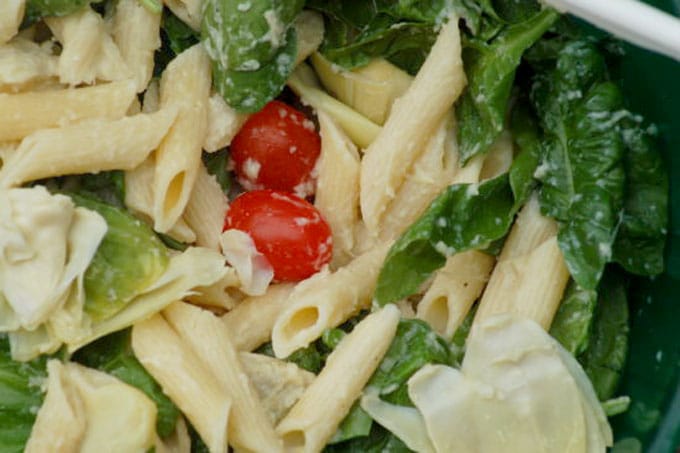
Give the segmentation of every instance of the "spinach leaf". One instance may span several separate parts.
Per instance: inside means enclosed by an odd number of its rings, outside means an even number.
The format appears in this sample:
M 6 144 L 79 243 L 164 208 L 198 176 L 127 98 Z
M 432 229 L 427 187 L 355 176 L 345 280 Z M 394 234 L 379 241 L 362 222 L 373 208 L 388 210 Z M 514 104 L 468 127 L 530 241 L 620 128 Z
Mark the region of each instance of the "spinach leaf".
M 245 112 L 255 112 L 280 93 L 293 68 L 297 49 L 297 42 L 294 30 L 291 25 L 295 17 L 301 10 L 304 4 L 304 0 L 296 0 L 285 2 L 270 0 L 243 2 L 239 0 L 207 0 L 203 8 L 204 12 L 201 36 L 212 62 L 214 84 L 217 90 L 233 108 Z
M 537 122 L 532 116 L 526 104 L 519 104 L 513 109 L 511 121 L 511 129 L 514 141 L 519 151 L 516 155 L 512 163 L 509 173 L 510 185 L 517 204 L 524 204 L 528 199 L 536 186 L 536 182 L 534 178 L 534 174 L 541 158 L 541 142 Z
M 651 135 L 632 118 L 625 122 L 622 133 L 626 149 L 624 161 L 626 177 L 626 187 L 622 221 L 614 244 L 613 259 L 624 267 L 629 272 L 640 275 L 647 276 L 660 274 L 664 268 L 664 250 L 667 232 L 668 216 L 668 176 L 659 152 L 655 147 Z
M 457 184 L 449 187 L 435 199 L 425 212 L 395 243 L 390 250 L 379 275 L 374 298 L 381 305 L 401 299 L 416 292 L 421 284 L 436 270 L 444 265 L 448 256 L 471 249 L 482 249 L 489 246 L 492 242 L 505 236 L 512 222 L 516 209 L 507 174 L 478 184 Z
M 356 437 L 350 440 L 326 446 L 322 452 L 326 453 L 408 453 L 412 451 L 389 431 L 378 424 L 373 423 L 368 436 Z
M 59 179 L 57 183 L 60 191 L 72 193 L 76 193 L 89 198 L 95 198 L 107 204 L 120 208 L 124 208 L 125 190 L 124 171 L 115 170 L 93 174 L 87 174 L 68 176 Z
M 298 349 L 285 359 L 286 361 L 294 363 L 299 367 L 315 374 L 319 373 L 323 367 L 325 362 L 325 356 L 320 352 L 316 342 L 306 347 Z M 271 357 L 275 357 L 271 343 L 266 343 L 255 351 L 257 353 L 267 355 Z
M 599 296 L 593 324 L 591 339 L 587 348 L 578 358 L 591 381 L 599 399 L 604 401 L 612 397 L 618 385 L 625 363 L 628 350 L 629 314 L 626 293 L 623 278 L 619 275 L 609 271 L 602 280 L 599 290 Z
M 564 295 L 554 319 L 550 328 L 550 334 L 561 343 L 564 348 L 572 354 L 577 356 L 583 352 L 589 344 L 590 330 L 592 323 L 597 300 L 597 293 L 593 290 L 585 290 L 581 288 L 573 281 L 571 281 Z
M 369 436 L 373 423 L 371 416 L 362 409 L 357 400 L 353 405 L 348 414 L 343 420 L 334 435 L 329 442 L 329 444 L 333 444 L 346 441 L 353 438 Z
M 169 47 L 175 55 L 179 54 L 185 50 L 199 42 L 200 36 L 195 31 L 166 8 L 163 13 L 161 24 L 161 29 L 163 33 L 163 37 L 167 42 Z
M 449 345 L 451 365 L 459 368 L 462 364 L 466 348 L 466 341 L 470 331 L 478 306 L 476 304 L 468 313 L 463 321 L 454 334 Z
M 506 26 L 489 42 L 473 38 L 464 50 L 463 55 L 468 82 L 468 86 L 457 105 L 456 110 L 459 126 L 458 137 L 462 162 L 464 163 L 474 156 L 485 152 L 503 130 L 509 101 L 516 71 L 521 61 L 523 53 L 543 35 L 559 16 L 554 10 L 546 8 L 525 21 Z
M 619 122 L 628 115 L 623 106 L 620 90 L 606 79 L 606 69 L 603 57 L 592 43 L 581 41 L 572 41 L 565 45 L 552 69 L 539 72 L 535 78 L 531 96 L 545 133 L 543 160 L 535 176 L 543 183 L 540 196 L 542 213 L 559 220 L 558 241 L 573 279 L 584 289 L 595 290 L 605 265 L 610 260 L 623 203 L 624 181 L 623 155 L 624 145 L 618 126 Z
M 26 4 L 26 14 L 33 17 L 64 16 L 75 12 L 93 3 L 98 3 L 103 0 L 28 0 Z
M 108 229 L 84 276 L 84 286 L 86 295 L 84 309 L 93 319 L 98 320 L 109 318 L 126 306 L 130 301 L 160 277 L 167 265 L 169 258 L 167 249 L 148 226 L 125 211 L 94 199 L 79 195 L 69 194 L 76 204 L 97 212 L 106 220 Z
M 41 385 L 47 377 L 46 364 L 46 356 L 27 362 L 12 361 L 7 335 L 0 333 L 0 452 L 22 452 L 29 437 L 38 411 L 44 399 L 44 395 Z
M 74 360 L 86 366 L 103 371 L 144 392 L 157 405 L 157 420 L 156 429 L 160 437 L 166 437 L 174 431 L 176 422 L 180 412 L 174 404 L 163 392 L 160 386 L 144 368 L 134 355 L 130 345 L 130 330 L 126 329 L 112 334 L 93 342 L 77 352 L 74 356 Z
M 231 173 L 228 169 L 228 153 L 227 148 L 213 153 L 203 153 L 202 158 L 204 164 L 209 174 L 214 176 L 225 194 L 229 195 L 232 185 Z

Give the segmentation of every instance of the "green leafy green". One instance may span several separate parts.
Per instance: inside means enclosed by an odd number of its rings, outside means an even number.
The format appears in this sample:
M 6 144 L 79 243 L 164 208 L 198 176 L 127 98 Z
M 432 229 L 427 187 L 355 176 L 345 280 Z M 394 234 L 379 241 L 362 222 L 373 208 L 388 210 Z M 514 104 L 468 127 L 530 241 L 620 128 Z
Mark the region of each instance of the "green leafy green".
M 96 174 L 86 174 L 62 177 L 58 184 L 60 191 L 79 194 L 86 197 L 98 199 L 107 204 L 120 208 L 124 208 L 125 192 L 125 188 L 124 171 L 115 170 L 113 171 L 103 172 Z
M 525 104 L 519 104 L 512 110 L 511 125 L 511 129 L 514 141 L 519 151 L 513 160 L 509 173 L 510 185 L 517 204 L 523 204 L 530 196 L 536 186 L 536 182 L 534 178 L 534 174 L 541 158 L 541 143 L 537 121 L 532 116 Z
M 218 91 L 233 108 L 245 112 L 255 112 L 280 93 L 293 68 L 297 50 L 297 40 L 291 24 L 304 5 L 304 0 L 294 0 L 286 2 L 267 0 L 244 2 L 237 0 L 207 0 L 203 9 L 204 13 L 201 36 L 212 62 L 214 85 Z
M 353 404 L 353 405 L 348 414 L 343 420 L 336 432 L 329 442 L 331 444 L 342 442 L 355 438 L 368 436 L 370 434 L 373 420 L 360 406 L 358 401 Z
M 460 367 L 464 358 L 466 347 L 466 341 L 470 331 L 478 306 L 476 304 L 468 313 L 463 321 L 454 334 L 449 344 L 450 356 L 450 362 L 455 367 Z
M 232 180 L 231 173 L 228 169 L 228 151 L 226 149 L 211 153 L 203 153 L 202 160 L 208 172 L 212 175 L 214 175 L 217 181 L 225 194 L 229 194 L 232 184 Z
M 46 360 L 44 356 L 29 362 L 21 362 L 13 361 L 10 354 L 9 340 L 5 334 L 0 334 L 0 452 L 22 452 L 29 437 L 38 410 L 42 404 L 44 395 L 41 385 L 47 377 Z
M 591 381 L 599 399 L 605 401 L 614 395 L 624 367 L 628 350 L 629 314 L 625 286 L 621 276 L 609 271 L 602 280 L 599 290 L 599 294 L 590 341 L 588 347 L 578 358 Z
M 390 250 L 380 272 L 374 297 L 377 303 L 381 305 L 398 300 L 415 293 L 423 282 L 436 270 L 444 265 L 447 256 L 471 249 L 482 249 L 489 246 L 492 242 L 505 236 L 513 220 L 516 208 L 511 190 L 509 186 L 508 175 L 504 174 L 496 178 L 477 184 L 459 184 L 450 186 L 434 200 L 425 212 L 395 243 Z
M 73 13 L 93 3 L 98 3 L 103 0 L 28 0 L 26 4 L 27 15 L 34 17 L 63 16 Z
M 624 144 L 617 124 L 628 115 L 623 106 L 620 90 L 606 79 L 606 69 L 604 59 L 594 44 L 584 41 L 573 41 L 565 45 L 552 69 L 538 73 L 534 80 L 532 98 L 545 133 L 543 161 L 535 174 L 543 185 L 541 189 L 541 208 L 543 213 L 559 221 L 558 241 L 572 277 L 584 289 L 595 289 L 606 264 L 610 260 L 623 204 L 624 180 L 623 156 Z
M 97 212 L 104 217 L 108 226 L 108 230 L 84 275 L 84 285 L 86 297 L 84 309 L 94 320 L 105 319 L 112 316 L 123 308 L 134 298 L 159 278 L 166 268 L 169 258 L 167 249 L 148 226 L 125 211 L 88 197 L 70 194 L 76 204 Z
M 321 352 L 317 346 L 318 341 L 306 347 L 298 349 L 285 359 L 286 361 L 294 363 L 299 367 L 313 373 L 318 374 L 323 367 L 325 360 L 325 355 Z M 267 355 L 273 357 L 275 357 L 271 343 L 266 343 L 257 349 L 256 353 Z
M 614 245 L 613 259 L 624 267 L 629 272 L 640 275 L 648 276 L 660 274 L 664 268 L 664 249 L 667 235 L 668 213 L 668 176 L 659 152 L 654 145 L 652 138 L 633 118 L 625 121 L 622 132 L 627 151 L 624 160 L 626 176 L 626 189 L 624 201 L 623 216 Z
M 545 33 L 560 15 L 553 10 L 547 8 L 534 15 L 528 20 L 508 25 L 488 42 L 481 40 L 471 40 L 465 49 L 463 55 L 469 85 L 457 105 L 456 109 L 459 120 L 459 138 L 461 158 L 464 164 L 472 157 L 485 152 L 503 130 L 505 123 L 505 119 L 516 71 L 521 61 L 523 53 Z
M 581 288 L 573 281 L 571 281 L 564 295 L 550 328 L 550 334 L 561 343 L 564 348 L 572 354 L 576 356 L 582 353 L 588 346 L 590 334 L 590 330 L 595 310 L 597 299 L 597 293 L 593 290 L 585 290 Z
M 328 445 L 324 448 L 323 452 L 328 453 L 407 453 L 412 451 L 389 431 L 378 424 L 373 423 L 369 435 L 367 436 L 356 437 L 344 442 Z
M 73 359 L 86 366 L 103 371 L 142 391 L 156 404 L 158 412 L 156 428 L 160 437 L 166 437 L 174 432 L 176 422 L 180 412 L 170 399 L 164 394 L 160 386 L 144 368 L 134 355 L 130 345 L 130 330 L 129 329 L 106 336 L 92 343 L 77 352 Z
M 631 401 L 630 397 L 626 396 L 620 396 L 622 397 L 613 398 L 602 402 L 602 406 L 604 410 L 607 417 L 612 417 L 618 415 L 627 411 L 630 405 Z
M 161 24 L 161 29 L 163 32 L 164 40 L 167 40 L 168 45 L 174 54 L 173 56 L 181 53 L 185 50 L 199 42 L 200 38 L 199 34 L 181 20 L 166 8 L 163 13 Z

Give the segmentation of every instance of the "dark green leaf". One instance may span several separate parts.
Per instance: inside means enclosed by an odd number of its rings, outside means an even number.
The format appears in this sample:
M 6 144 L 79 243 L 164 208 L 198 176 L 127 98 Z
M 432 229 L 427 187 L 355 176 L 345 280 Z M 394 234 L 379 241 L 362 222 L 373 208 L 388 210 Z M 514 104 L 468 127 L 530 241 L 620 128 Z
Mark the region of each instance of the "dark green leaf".
M 0 452 L 20 452 L 24 450 L 24 446 L 28 439 L 38 410 L 42 404 L 44 396 L 41 386 L 43 382 L 47 377 L 46 366 L 46 360 L 44 356 L 29 362 L 16 362 L 11 359 L 9 343 L 6 334 L 0 334 Z
M 516 208 L 508 180 L 509 175 L 505 174 L 479 184 L 462 184 L 449 186 L 429 207 L 426 211 L 395 243 L 390 250 L 380 273 L 374 299 L 381 305 L 398 300 L 415 293 L 423 282 L 436 270 L 444 265 L 447 256 L 471 249 L 483 249 L 506 234 L 513 220 Z
M 130 301 L 158 279 L 165 269 L 169 259 L 167 249 L 148 226 L 125 211 L 87 197 L 70 194 L 76 204 L 98 212 L 107 222 L 108 230 L 89 266 L 84 275 L 84 285 L 86 297 L 84 309 L 94 320 L 107 319 L 126 306 Z
M 394 338 L 380 365 L 367 384 L 367 388 L 377 389 L 382 399 L 395 404 L 413 406 L 407 393 L 407 380 L 419 369 L 426 364 L 449 364 L 451 360 L 449 348 L 445 340 L 438 336 L 426 322 L 416 319 L 402 319 L 399 324 Z
M 461 158 L 464 164 L 473 156 L 486 152 L 504 128 L 506 113 L 516 70 L 520 63 L 523 53 L 543 35 L 559 16 L 554 10 L 546 8 L 526 21 L 506 26 L 489 43 L 476 40 L 463 53 L 468 82 L 468 86 L 457 106 L 457 117 L 459 121 L 459 138 Z
M 519 150 L 512 163 L 509 173 L 510 185 L 517 204 L 524 204 L 532 193 L 536 185 L 534 174 L 541 158 L 541 143 L 538 130 L 538 125 L 535 120 L 531 115 L 525 105 L 519 105 L 513 109 L 511 124 L 511 129 L 514 140 Z
M 294 30 L 290 25 L 303 6 L 304 0 L 296 0 L 285 2 L 266 0 L 245 3 L 238 0 L 207 0 L 203 8 L 202 37 L 207 51 L 212 61 L 214 85 L 218 91 L 233 108 L 245 112 L 257 112 L 269 101 L 279 94 L 292 70 L 296 56 L 297 44 Z
M 550 328 L 550 334 L 561 343 L 564 348 L 572 354 L 576 356 L 582 353 L 588 347 L 591 326 L 595 310 L 597 299 L 597 293 L 593 290 L 585 290 L 581 288 L 572 280 L 564 295 Z
M 103 371 L 144 392 L 156 405 L 158 410 L 156 428 L 160 437 L 166 437 L 174 431 L 176 422 L 180 412 L 170 399 L 164 394 L 160 386 L 144 368 L 134 355 L 130 345 L 130 331 L 129 329 L 106 336 L 92 343 L 77 352 L 73 359 L 86 366 Z
M 231 179 L 231 173 L 228 169 L 228 153 L 227 148 L 213 153 L 203 153 L 203 162 L 208 172 L 214 176 L 225 194 L 229 194 L 231 187 L 232 180 Z
M 602 281 L 599 290 L 599 295 L 591 337 L 588 347 L 578 359 L 589 377 L 600 400 L 605 401 L 614 395 L 624 367 L 628 350 L 629 316 L 626 292 L 622 276 L 609 272 Z
M 664 268 L 664 250 L 666 241 L 668 220 L 668 175 L 660 155 L 649 134 L 632 120 L 628 120 L 623 130 L 623 137 L 626 148 L 624 162 L 626 174 L 626 187 L 623 217 L 614 245 L 613 258 L 629 272 L 640 275 L 648 276 L 660 274 Z
M 606 264 L 611 258 L 613 245 L 623 205 L 624 175 L 623 163 L 624 147 L 618 124 L 628 114 L 624 111 L 620 90 L 614 85 L 606 80 L 606 69 L 602 56 L 593 44 L 582 41 L 568 43 L 561 52 L 553 69 L 539 73 L 533 85 L 532 97 L 546 135 L 543 161 L 535 175 L 543 184 L 541 191 L 541 208 L 543 213 L 560 221 L 558 241 L 572 277 L 584 289 L 595 289 Z
M 161 28 L 164 34 L 164 39 L 166 39 L 169 47 L 175 55 L 179 54 L 185 50 L 199 42 L 200 38 L 199 34 L 192 29 L 166 8 L 163 13 L 161 25 Z
M 125 187 L 124 172 L 116 170 L 94 174 L 86 174 L 70 176 L 66 176 L 59 181 L 59 190 L 72 193 L 77 193 L 90 198 L 94 197 L 107 204 L 121 208 L 124 208 L 125 192 Z
M 355 402 L 350 410 L 349 414 L 345 417 L 334 435 L 328 443 L 332 444 L 346 441 L 354 438 L 368 436 L 371 430 L 373 422 L 372 418 L 361 408 L 358 402 Z
M 477 305 L 475 305 L 468 313 L 463 321 L 454 334 L 449 345 L 450 355 L 450 363 L 455 367 L 460 367 L 464 358 L 466 347 L 466 341 L 470 331 L 475 314 L 477 310 Z
M 285 359 L 286 361 L 294 363 L 299 367 L 313 373 L 318 374 L 323 367 L 325 361 L 325 357 L 319 350 L 316 343 L 313 343 L 306 347 L 298 349 Z M 257 353 L 275 357 L 271 343 L 266 343 L 256 350 Z
M 198 433 L 190 423 L 188 428 L 189 434 L 191 442 L 191 453 L 210 453 L 209 449 L 203 441 Z
M 26 6 L 27 14 L 35 17 L 64 16 L 73 13 L 93 3 L 98 3 L 103 0 L 28 0 Z
M 389 431 L 376 423 L 373 423 L 369 436 L 357 437 L 347 441 L 326 446 L 323 452 L 328 453 L 408 453 L 412 451 Z

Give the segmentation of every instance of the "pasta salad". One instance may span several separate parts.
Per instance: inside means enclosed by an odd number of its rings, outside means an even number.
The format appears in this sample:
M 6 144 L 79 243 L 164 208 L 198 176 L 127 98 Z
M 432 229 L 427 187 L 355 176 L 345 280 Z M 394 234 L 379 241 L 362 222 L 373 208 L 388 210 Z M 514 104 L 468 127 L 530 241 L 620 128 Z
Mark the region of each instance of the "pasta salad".
M 629 109 L 613 74 L 622 47 L 610 38 L 592 39 L 567 17 L 533 0 L 330 1 L 318 0 L 6 0 L 0 8 L 0 451 L 222 452 L 235 451 L 603 452 L 615 442 L 608 417 L 627 411 L 630 397 L 616 393 L 628 350 L 627 274 L 649 277 L 662 273 L 668 218 L 668 178 L 655 143 L 656 128 Z

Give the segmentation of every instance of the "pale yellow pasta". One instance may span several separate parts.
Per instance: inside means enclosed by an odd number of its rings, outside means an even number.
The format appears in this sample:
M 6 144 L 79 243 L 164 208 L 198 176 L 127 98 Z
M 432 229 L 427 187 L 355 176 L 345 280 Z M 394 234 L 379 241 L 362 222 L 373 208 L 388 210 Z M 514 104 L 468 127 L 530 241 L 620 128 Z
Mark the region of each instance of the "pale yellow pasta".
M 190 453 L 191 449 L 191 440 L 184 417 L 180 415 L 177 419 L 173 433 L 163 439 L 157 438 L 155 446 L 155 453 Z
M 197 305 L 218 308 L 224 310 L 231 310 L 238 306 L 245 296 L 238 290 L 240 283 L 236 270 L 233 267 L 227 266 L 223 277 L 211 285 L 198 287 L 194 288 L 192 294 L 186 298 L 186 300 Z
M 152 154 L 143 162 L 135 168 L 124 173 L 125 189 L 125 198 L 124 202 L 126 207 L 151 226 L 154 224 L 153 219 L 153 184 L 155 168 L 155 160 Z M 181 217 L 177 222 L 166 234 L 176 240 L 186 243 L 192 243 L 196 241 L 196 234 Z
M 219 250 L 220 235 L 224 224 L 224 220 L 228 205 L 228 200 L 221 187 L 214 176 L 210 175 L 203 164 L 199 162 L 198 173 L 188 202 L 183 215 L 183 219 L 190 228 L 196 233 L 196 245 Z
M 351 257 L 351 252 L 354 246 L 354 232 L 355 226 L 359 219 L 359 192 L 358 188 L 360 165 L 360 159 L 356 147 L 338 126 L 331 117 L 322 111 L 317 111 L 321 140 L 321 152 L 317 167 L 318 175 L 316 192 L 314 204 L 331 228 L 333 239 L 333 253 L 332 266 L 336 268 L 347 263 Z
M 484 159 L 484 163 L 479 177 L 480 181 L 494 178 L 504 173 L 508 172 L 512 163 L 514 150 L 512 136 L 509 131 L 505 130 L 500 135 L 489 148 Z
M 208 125 L 203 144 L 203 149 L 208 152 L 215 152 L 229 145 L 231 141 L 248 117 L 248 114 L 239 113 L 227 104 L 223 97 L 218 93 L 213 93 L 210 97 L 208 103 Z
M 380 268 L 388 249 L 388 244 L 382 244 L 361 255 L 333 273 L 321 272 L 298 284 L 286 303 L 286 307 L 275 322 L 272 334 L 272 345 L 276 357 L 285 358 L 299 348 L 304 347 L 321 336 L 326 329 L 337 326 L 361 310 L 369 307 Z
M 369 231 L 377 236 L 383 214 L 388 204 L 395 196 L 409 168 L 423 151 L 428 139 L 436 129 L 440 120 L 451 107 L 464 88 L 466 81 L 461 54 L 460 34 L 457 17 L 451 17 L 447 24 L 443 26 L 436 41 L 425 62 L 407 91 L 394 104 L 384 127 L 367 150 L 361 166 L 360 199 L 362 216 Z
M 394 240 L 420 216 L 439 193 L 449 185 L 457 168 L 457 149 L 450 149 L 449 143 L 456 143 L 453 134 L 451 118 L 447 115 L 427 143 L 423 153 L 415 162 L 409 171 L 396 196 L 390 203 L 383 216 L 380 234 L 382 240 Z
M 480 302 L 473 326 L 494 314 L 510 312 L 535 321 L 547 330 L 551 323 L 569 279 L 569 272 L 557 242 L 556 227 L 555 221 L 541 215 L 538 201 L 536 196 L 527 203 L 518 216 L 517 222 L 508 238 Z
M 211 373 L 215 376 L 232 403 L 228 426 L 229 441 L 237 450 L 271 452 L 282 451 L 281 444 L 258 396 L 240 362 L 239 356 L 228 333 L 218 318 L 209 312 L 185 303 L 178 302 L 171 305 L 163 311 L 163 316 L 185 344 L 191 349 Z M 195 333 L 201 332 L 200 336 Z
M 0 171 L 0 186 L 5 187 L 17 186 L 26 182 L 49 177 L 119 169 L 126 170 L 133 169 L 144 161 L 151 151 L 156 148 L 170 127 L 176 115 L 176 109 L 168 108 L 152 114 L 141 114 L 116 120 L 89 120 L 61 128 L 40 130 L 26 137 L 13 155 Z
M 162 76 L 160 86 L 160 102 L 161 108 L 173 107 L 178 109 L 178 116 L 156 151 L 156 169 L 154 179 L 154 230 L 161 232 L 169 231 L 181 216 L 188 202 L 200 166 L 203 138 L 207 128 L 207 104 L 211 87 L 210 61 L 201 44 L 197 44 L 178 55 L 167 67 Z
M 478 299 L 485 287 L 495 263 L 494 257 L 480 251 L 472 250 L 451 256 L 447 260 L 445 266 L 438 271 L 432 283 L 423 296 L 417 307 L 417 317 L 428 322 L 433 329 L 445 338 L 451 338 L 464 319 L 473 303 Z
M 134 85 L 131 81 L 127 80 L 89 87 L 73 88 L 36 92 L 29 92 L 14 94 L 0 94 L 0 141 L 19 140 L 40 129 L 62 126 L 84 119 L 95 118 L 117 119 L 123 117 L 135 98 Z
M 180 19 L 196 31 L 200 31 L 202 14 L 202 0 L 163 0 L 163 3 Z
M 142 111 L 145 113 L 152 113 L 156 111 L 160 108 L 160 99 L 159 86 L 158 81 L 155 79 L 151 80 L 147 87 L 143 97 Z
M 0 92 L 16 92 L 30 89 L 32 85 L 48 80 L 57 75 L 58 58 L 52 51 L 52 44 L 48 42 L 41 45 L 21 37 L 17 37 L 8 43 L 0 46 Z
M 271 357 L 266 355 L 246 352 L 240 352 L 239 357 L 245 371 L 261 399 L 270 420 L 274 424 L 278 423 L 298 400 L 315 378 L 314 374 L 299 367 L 293 363 Z
M 307 64 L 301 63 L 288 79 L 288 86 L 301 98 L 303 102 L 309 104 L 317 110 L 326 112 L 338 123 L 357 146 L 363 149 L 371 144 L 380 131 L 380 127 L 350 107 L 334 98 L 319 88 L 312 70 Z
M 348 335 L 344 337 L 328 358 L 325 366 L 295 405 L 276 428 L 283 439 L 287 452 L 319 452 L 331 438 L 355 401 L 360 397 L 362 390 L 377 367 L 392 341 L 400 318 L 399 311 L 394 305 L 388 305 L 363 319 Z
M 222 316 L 222 320 L 237 349 L 243 351 L 252 351 L 270 340 L 273 327 L 276 320 L 283 309 L 294 287 L 291 283 L 272 284 L 264 295 L 249 297 L 240 302 L 234 309 Z
M 229 418 L 232 401 L 217 379 L 189 346 L 183 342 L 179 336 L 159 313 L 149 319 L 135 324 L 132 330 L 131 343 L 135 355 L 145 368 L 161 386 L 163 390 L 180 409 L 198 432 L 211 453 L 226 453 L 228 449 L 228 430 Z
M 25 0 L 3 0 L 0 4 L 0 45 L 4 44 L 17 34 L 23 18 L 25 6 Z
M 119 0 L 116 5 L 113 20 L 113 39 L 119 50 L 123 60 L 132 73 L 136 86 L 136 91 L 141 92 L 145 90 L 153 74 L 154 60 L 154 53 L 161 45 L 160 33 L 161 11 L 153 12 L 137 0 Z
M 130 78 L 132 74 L 122 57 L 120 52 L 113 40 L 102 17 L 87 6 L 79 11 L 63 17 L 49 17 L 44 20 L 63 47 L 58 62 L 58 74 L 61 82 L 72 85 L 77 85 L 82 83 L 91 84 L 98 80 L 105 80 L 110 81 Z
M 311 58 L 313 66 L 323 85 L 341 101 L 351 107 L 377 124 L 382 125 L 388 116 L 394 101 L 406 91 L 414 78 L 405 72 L 382 58 L 373 59 L 367 65 L 351 70 L 346 70 L 330 62 L 319 53 L 314 53 Z

